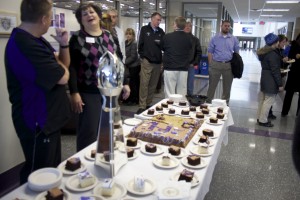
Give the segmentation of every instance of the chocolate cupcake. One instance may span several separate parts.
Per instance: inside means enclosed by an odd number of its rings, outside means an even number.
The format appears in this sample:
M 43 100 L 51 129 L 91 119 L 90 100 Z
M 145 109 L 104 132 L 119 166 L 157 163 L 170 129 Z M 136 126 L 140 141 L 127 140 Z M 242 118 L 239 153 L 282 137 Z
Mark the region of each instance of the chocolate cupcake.
M 209 118 L 210 123 L 218 123 L 218 118 L 212 117 Z
M 161 106 L 164 108 L 168 108 L 168 104 L 166 103 L 161 103 Z
M 174 104 L 174 101 L 169 99 L 168 101 L 167 99 L 167 104 Z
M 154 115 L 155 110 L 153 109 L 148 109 L 147 114 L 150 115 Z
M 204 114 L 201 112 L 197 112 L 196 114 L 196 118 L 203 119 L 204 118 Z
M 174 108 L 170 108 L 168 112 L 170 114 L 175 114 L 175 109 Z
M 190 106 L 190 109 L 189 110 L 193 112 L 197 111 L 196 110 L 196 107 L 194 106 Z

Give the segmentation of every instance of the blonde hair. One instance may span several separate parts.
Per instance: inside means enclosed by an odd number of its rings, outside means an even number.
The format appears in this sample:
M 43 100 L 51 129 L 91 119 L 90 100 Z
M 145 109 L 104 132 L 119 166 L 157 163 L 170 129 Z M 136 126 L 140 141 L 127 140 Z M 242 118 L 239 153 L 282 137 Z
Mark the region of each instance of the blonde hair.
M 102 16 L 100 24 L 101 22 L 101 28 L 103 28 L 109 31 L 110 32 L 112 32 L 112 25 L 111 16 L 107 13 L 103 13 Z
M 135 33 L 134 29 L 130 28 L 127 28 L 125 32 L 125 35 L 127 35 L 127 33 L 131 35 L 133 35 L 133 39 L 132 42 L 135 41 Z

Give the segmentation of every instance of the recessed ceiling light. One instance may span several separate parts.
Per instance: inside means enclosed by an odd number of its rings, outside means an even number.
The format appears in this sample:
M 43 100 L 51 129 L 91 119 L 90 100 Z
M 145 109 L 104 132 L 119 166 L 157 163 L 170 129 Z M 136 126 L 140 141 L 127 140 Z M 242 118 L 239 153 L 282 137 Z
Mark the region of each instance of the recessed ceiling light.
M 282 17 L 284 15 L 259 15 L 262 17 Z
M 266 12 L 271 11 L 282 12 L 286 12 L 290 10 L 291 9 L 262 9 L 262 11 L 268 11 Z
M 300 1 L 266 1 L 266 3 L 273 4 L 280 4 L 293 3 L 299 3 Z
M 65 5 L 65 7 L 70 8 L 72 6 L 70 5 Z

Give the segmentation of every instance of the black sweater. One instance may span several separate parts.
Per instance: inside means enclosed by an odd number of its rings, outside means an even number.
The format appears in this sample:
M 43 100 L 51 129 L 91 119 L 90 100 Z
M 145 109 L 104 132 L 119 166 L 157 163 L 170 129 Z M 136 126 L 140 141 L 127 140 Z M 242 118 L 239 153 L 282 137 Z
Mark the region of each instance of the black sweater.
M 191 39 L 189 35 L 183 31 L 174 31 L 174 32 L 166 34 L 162 42 L 162 48 L 164 52 L 163 63 L 164 68 L 165 70 L 176 71 L 187 71 L 190 63 L 190 61 L 192 50 L 192 43 Z

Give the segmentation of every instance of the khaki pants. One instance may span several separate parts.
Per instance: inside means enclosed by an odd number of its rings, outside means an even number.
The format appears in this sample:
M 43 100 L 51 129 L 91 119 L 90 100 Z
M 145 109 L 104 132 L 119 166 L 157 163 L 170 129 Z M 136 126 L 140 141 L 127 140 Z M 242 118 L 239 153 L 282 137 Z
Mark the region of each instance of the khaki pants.
M 139 108 L 145 109 L 147 105 L 148 107 L 152 102 L 153 98 L 156 87 L 159 79 L 161 68 L 161 64 L 157 64 L 149 63 L 147 59 L 142 59 L 141 64 L 140 81 L 139 100 Z
M 165 85 L 164 90 L 165 94 L 165 98 L 169 98 L 170 94 L 180 94 L 184 97 L 186 96 L 187 92 L 187 81 L 188 71 L 171 71 L 165 70 L 164 73 L 164 83 Z
M 223 84 L 223 90 L 222 99 L 226 100 L 227 104 L 229 104 L 231 88 L 232 83 L 233 79 L 233 75 L 231 69 L 231 63 L 224 63 L 213 61 L 212 61 L 209 66 L 209 87 L 207 93 L 207 102 L 210 103 L 214 97 L 215 91 L 220 79 L 220 78 L 222 74 Z
M 259 122 L 263 123 L 267 123 L 268 121 L 268 117 L 269 111 L 272 105 L 274 104 L 275 100 L 276 94 L 267 94 L 260 91 L 259 96 L 259 101 L 257 113 L 257 119 L 259 119 Z

